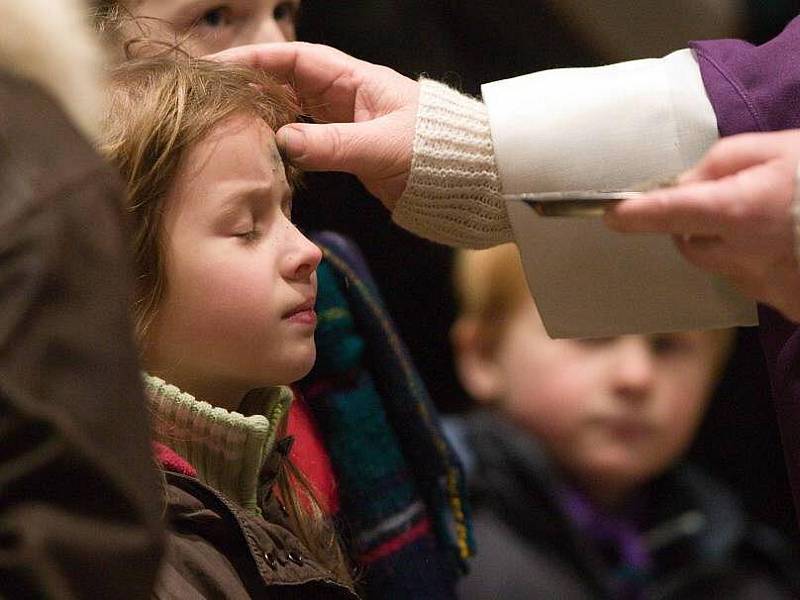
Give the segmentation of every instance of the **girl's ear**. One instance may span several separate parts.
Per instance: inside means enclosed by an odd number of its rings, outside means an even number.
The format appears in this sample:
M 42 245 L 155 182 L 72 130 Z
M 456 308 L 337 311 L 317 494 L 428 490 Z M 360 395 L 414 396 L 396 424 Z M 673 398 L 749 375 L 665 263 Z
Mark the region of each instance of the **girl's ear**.
M 505 386 L 505 380 L 502 374 L 500 366 L 497 361 L 497 341 L 496 336 L 491 335 L 485 326 L 473 318 L 462 317 L 454 325 L 451 331 L 451 340 L 454 351 L 454 357 L 456 368 L 461 384 L 478 403 L 486 405 L 495 403 L 503 398 Z

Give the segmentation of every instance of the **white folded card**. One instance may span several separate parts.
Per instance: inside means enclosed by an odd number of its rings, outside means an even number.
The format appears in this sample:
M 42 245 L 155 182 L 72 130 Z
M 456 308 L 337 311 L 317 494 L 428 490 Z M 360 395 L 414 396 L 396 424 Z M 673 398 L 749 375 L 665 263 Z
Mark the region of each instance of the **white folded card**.
M 598 214 L 597 203 L 613 201 L 613 196 L 601 191 L 596 203 L 592 202 L 592 194 L 570 193 L 507 196 L 507 206 L 517 244 L 520 250 L 528 283 L 548 334 L 554 338 L 595 337 L 757 325 L 756 303 L 745 298 L 723 279 L 700 270 L 686 261 L 677 250 L 669 236 L 649 234 L 622 234 L 610 231 L 600 218 L 585 218 L 585 215 Z M 570 212 L 571 202 L 576 208 Z

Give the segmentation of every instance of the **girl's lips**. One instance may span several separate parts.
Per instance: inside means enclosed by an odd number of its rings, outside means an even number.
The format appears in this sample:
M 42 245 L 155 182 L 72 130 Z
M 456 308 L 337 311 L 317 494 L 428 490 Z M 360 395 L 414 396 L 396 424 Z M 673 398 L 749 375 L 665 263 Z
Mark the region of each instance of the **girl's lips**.
M 311 308 L 306 309 L 293 312 L 286 317 L 286 319 L 294 323 L 305 325 L 315 326 L 317 321 L 317 316 L 315 310 Z
M 317 316 L 314 307 L 316 298 L 311 298 L 306 301 L 292 310 L 283 317 L 286 319 L 297 324 L 310 325 L 315 326 L 317 321 Z

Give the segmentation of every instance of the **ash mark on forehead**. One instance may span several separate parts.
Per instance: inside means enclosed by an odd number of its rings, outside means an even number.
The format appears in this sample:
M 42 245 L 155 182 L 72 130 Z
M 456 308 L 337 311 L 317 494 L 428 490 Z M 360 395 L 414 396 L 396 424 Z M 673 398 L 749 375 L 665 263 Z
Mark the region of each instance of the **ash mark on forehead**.
M 269 144 L 269 149 L 273 164 L 272 169 L 273 173 L 277 172 L 278 170 L 285 171 L 285 168 L 282 157 L 274 141 L 273 143 Z

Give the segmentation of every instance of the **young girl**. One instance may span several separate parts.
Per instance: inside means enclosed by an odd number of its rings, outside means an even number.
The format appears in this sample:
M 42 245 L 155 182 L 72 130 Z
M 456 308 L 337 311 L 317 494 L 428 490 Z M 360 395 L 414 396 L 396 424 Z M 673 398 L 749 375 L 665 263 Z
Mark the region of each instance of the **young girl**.
M 312 483 L 324 510 L 333 517 L 347 545 L 349 559 L 358 573 L 359 593 L 370 598 L 453 598 L 464 559 L 472 552 L 461 470 L 440 430 L 435 410 L 388 315 L 357 249 L 339 235 L 318 232 L 313 238 L 325 251 L 319 270 L 317 346 L 319 350 L 316 368 L 297 385 L 303 393 L 295 398 L 287 418 L 287 430 L 296 440 L 289 456 Z M 100 0 L 94 3 L 97 21 L 112 43 L 129 57 L 179 46 L 180 50 L 197 56 L 240 44 L 294 40 L 294 20 L 299 2 L 282 3 L 271 0 L 231 0 L 223 4 L 178 0 L 140 1 Z
M 354 598 L 347 567 L 331 530 L 322 522 L 312 494 L 287 460 L 292 438 L 282 436 L 293 392 L 285 386 L 306 374 L 314 363 L 316 272 L 322 253 L 290 222 L 292 170 L 285 168 L 277 151 L 273 131 L 297 116 L 289 93 L 267 77 L 245 68 L 195 60 L 148 59 L 124 64 L 114 72 L 103 149 L 126 181 L 128 206 L 133 217 L 137 287 L 134 308 L 136 326 L 164 472 L 172 543 L 158 591 L 166 597 L 265 597 L 276 590 L 313 597 Z

